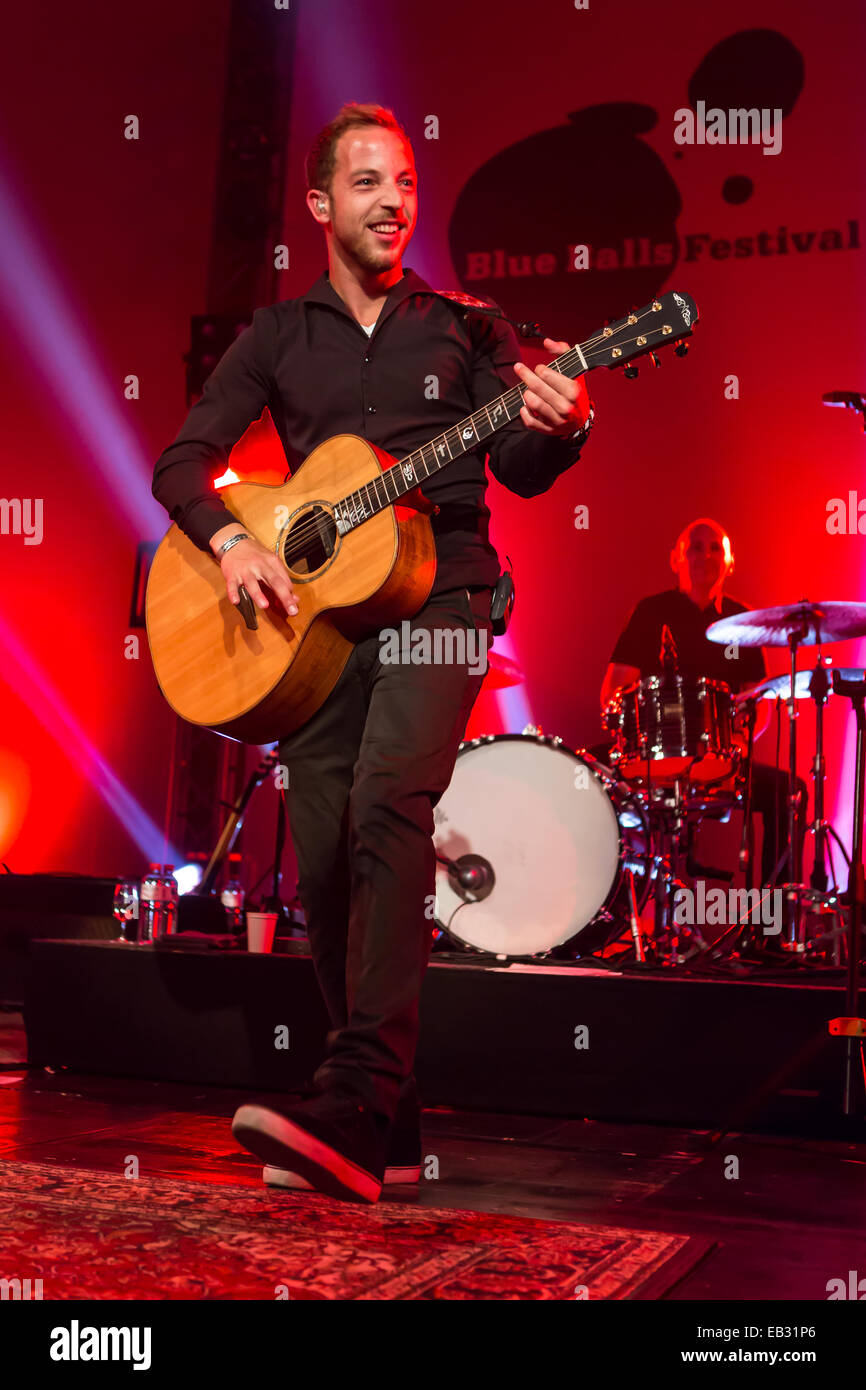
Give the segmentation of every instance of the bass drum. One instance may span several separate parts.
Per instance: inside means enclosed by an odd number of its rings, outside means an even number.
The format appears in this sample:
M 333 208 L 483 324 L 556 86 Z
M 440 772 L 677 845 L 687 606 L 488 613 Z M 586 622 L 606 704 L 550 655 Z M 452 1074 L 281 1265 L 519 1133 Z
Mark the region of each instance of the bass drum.
M 439 926 L 462 944 L 506 958 L 542 955 L 569 941 L 579 955 L 599 949 L 620 934 L 627 918 L 629 898 L 628 868 L 633 871 L 639 904 L 647 897 L 646 828 L 642 803 L 590 755 L 573 752 L 558 739 L 534 735 L 501 735 L 476 739 L 461 745 L 451 782 L 434 812 L 437 865 L 435 918 Z

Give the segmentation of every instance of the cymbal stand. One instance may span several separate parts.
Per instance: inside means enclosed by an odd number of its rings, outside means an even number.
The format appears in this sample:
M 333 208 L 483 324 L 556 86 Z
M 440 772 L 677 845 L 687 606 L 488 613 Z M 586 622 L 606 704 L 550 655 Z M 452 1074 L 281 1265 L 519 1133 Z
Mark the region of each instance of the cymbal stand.
M 743 701 L 746 716 L 747 736 L 745 787 L 743 794 L 743 809 L 744 817 L 739 862 L 745 878 L 745 885 L 748 890 L 752 890 L 754 877 L 754 843 L 752 805 L 752 772 L 755 728 L 757 719 L 757 699 L 753 697 Z
M 798 814 L 799 794 L 797 787 L 797 720 L 798 716 L 796 694 L 797 654 L 799 646 L 808 636 L 808 623 L 803 617 L 798 627 L 789 631 L 788 640 L 790 655 L 790 686 L 787 704 L 789 720 L 789 776 L 787 813 L 789 882 L 782 885 L 785 896 L 785 926 L 781 942 L 781 949 L 802 955 L 805 951 L 802 908 L 801 855 Z
M 813 764 L 814 789 L 813 793 L 814 819 L 805 833 L 814 833 L 814 858 L 810 881 L 815 892 L 826 893 L 828 880 L 826 841 L 828 826 L 824 819 L 824 799 L 825 765 L 823 745 L 823 723 L 824 707 L 827 701 L 830 687 L 826 668 L 821 660 L 820 648 L 818 648 L 818 659 L 810 683 L 810 695 L 815 705 L 816 727 L 815 756 Z
M 830 694 L 830 674 L 818 647 L 818 659 L 810 681 L 810 695 L 815 705 L 815 755 L 812 767 L 814 818 L 806 827 L 805 836 L 814 836 L 814 856 L 807 899 L 810 915 L 832 914 L 838 918 L 838 924 L 829 931 L 809 935 L 806 949 L 813 955 L 831 952 L 834 965 L 841 964 L 841 938 L 845 928 L 844 918 L 839 905 L 839 895 L 834 866 L 829 851 L 829 838 L 835 840 L 844 860 L 849 862 L 844 845 L 833 826 L 824 818 L 826 769 L 824 750 L 824 709 Z M 832 887 L 827 887 L 832 875 Z

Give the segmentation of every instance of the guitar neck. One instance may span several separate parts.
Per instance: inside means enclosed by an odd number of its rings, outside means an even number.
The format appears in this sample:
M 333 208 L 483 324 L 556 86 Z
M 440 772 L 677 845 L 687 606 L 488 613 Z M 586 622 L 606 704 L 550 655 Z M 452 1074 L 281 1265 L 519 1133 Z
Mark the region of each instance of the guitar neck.
M 338 533 L 344 534 L 395 502 L 454 460 L 470 451 L 519 416 L 526 387 L 521 383 L 511 388 L 383 472 L 370 483 L 343 498 L 335 507 L 334 512 Z M 572 379 L 590 367 L 579 344 L 548 364 L 551 368 Z
M 455 459 L 467 453 L 519 416 L 526 388 L 520 382 L 397 463 L 381 472 L 375 479 L 335 504 L 334 517 L 339 534 L 345 534 L 395 502 Z M 699 316 L 693 299 L 685 293 L 669 291 L 614 323 L 609 324 L 547 365 L 570 379 L 598 367 L 616 368 L 666 345 L 674 345 L 681 354 L 688 349 L 684 339 L 692 333 Z

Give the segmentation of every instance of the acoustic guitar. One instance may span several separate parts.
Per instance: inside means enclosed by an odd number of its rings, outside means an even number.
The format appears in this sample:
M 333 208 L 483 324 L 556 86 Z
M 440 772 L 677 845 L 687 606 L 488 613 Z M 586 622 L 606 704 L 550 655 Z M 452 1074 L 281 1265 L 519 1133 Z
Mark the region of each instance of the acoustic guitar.
M 156 550 L 147 585 L 146 625 L 156 677 L 169 704 L 184 719 L 236 740 L 262 744 L 274 742 L 298 728 L 322 705 L 339 678 L 355 643 L 383 627 L 395 626 L 422 608 L 432 588 L 436 562 L 430 515 L 434 508 L 419 490 L 424 481 L 519 416 L 525 388 L 521 382 L 399 461 L 360 436 L 338 435 L 317 446 L 283 485 L 236 483 L 219 491 L 224 504 L 250 534 L 281 557 L 288 571 L 299 609 L 291 618 L 270 590 L 267 610 L 232 605 L 219 564 L 173 524 Z M 682 354 L 699 315 L 693 300 L 686 294 L 670 292 L 600 330 L 553 361 L 550 366 L 570 379 L 601 366 L 616 368 L 673 342 Z

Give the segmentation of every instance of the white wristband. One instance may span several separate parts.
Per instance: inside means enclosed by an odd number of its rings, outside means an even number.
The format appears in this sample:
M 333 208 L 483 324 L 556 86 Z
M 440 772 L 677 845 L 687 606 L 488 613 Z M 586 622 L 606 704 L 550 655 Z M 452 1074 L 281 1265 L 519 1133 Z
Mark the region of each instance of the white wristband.
M 594 416 L 594 406 L 591 406 L 588 417 L 584 424 L 570 436 L 567 437 L 566 442 L 573 442 L 579 438 L 588 436 L 593 424 Z

